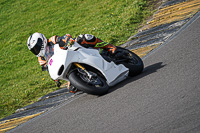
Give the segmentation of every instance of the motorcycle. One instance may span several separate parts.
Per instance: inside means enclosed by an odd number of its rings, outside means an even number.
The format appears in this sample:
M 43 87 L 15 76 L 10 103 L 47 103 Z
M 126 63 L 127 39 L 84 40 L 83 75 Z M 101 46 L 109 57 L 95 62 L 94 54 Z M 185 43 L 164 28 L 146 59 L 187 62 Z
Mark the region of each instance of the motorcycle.
M 96 95 L 105 95 L 108 91 L 109 87 L 113 86 L 127 78 L 129 76 L 134 76 L 140 74 L 143 70 L 144 65 L 140 57 L 128 50 L 117 46 L 117 51 L 114 55 L 104 50 L 103 50 L 100 55 L 99 50 L 95 49 L 86 48 L 82 46 L 75 42 L 75 44 L 71 46 L 66 50 L 61 49 L 58 44 L 50 47 L 46 50 L 45 56 L 48 61 L 48 70 L 50 75 L 53 80 L 63 80 L 70 81 L 71 84 L 80 90 L 86 93 Z

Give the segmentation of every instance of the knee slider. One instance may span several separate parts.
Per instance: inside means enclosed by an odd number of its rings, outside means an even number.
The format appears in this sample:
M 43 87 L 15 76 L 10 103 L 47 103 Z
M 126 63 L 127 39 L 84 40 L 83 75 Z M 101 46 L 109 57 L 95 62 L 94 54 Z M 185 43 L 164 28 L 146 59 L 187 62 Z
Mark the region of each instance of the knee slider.
M 76 41 L 80 44 L 87 44 L 87 42 L 95 42 L 96 41 L 96 37 L 94 35 L 88 34 L 81 34 L 83 35 L 79 35 L 76 40 L 78 40 Z

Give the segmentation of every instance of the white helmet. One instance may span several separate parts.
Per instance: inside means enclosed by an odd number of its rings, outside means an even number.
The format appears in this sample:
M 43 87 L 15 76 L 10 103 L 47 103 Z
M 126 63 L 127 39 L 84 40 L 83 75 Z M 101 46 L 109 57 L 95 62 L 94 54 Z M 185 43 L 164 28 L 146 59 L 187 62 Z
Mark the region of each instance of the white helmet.
M 37 57 L 42 56 L 44 56 L 46 47 L 47 45 L 47 40 L 45 36 L 42 34 L 37 32 L 33 34 L 28 38 L 27 43 L 27 45 L 30 51 L 36 55 Z

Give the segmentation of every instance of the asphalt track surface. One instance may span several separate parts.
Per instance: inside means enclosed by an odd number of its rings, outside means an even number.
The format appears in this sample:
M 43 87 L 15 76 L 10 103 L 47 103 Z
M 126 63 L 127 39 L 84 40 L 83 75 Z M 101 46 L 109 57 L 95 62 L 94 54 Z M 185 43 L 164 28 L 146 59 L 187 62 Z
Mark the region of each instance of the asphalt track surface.
M 51 133 L 59 132 L 70 133 L 145 133 L 165 133 L 172 132 L 185 133 L 183 132 L 192 133 L 200 132 L 200 52 L 200 18 L 195 21 L 169 42 L 160 47 L 160 48 L 144 59 L 145 68 L 143 73 L 137 77 L 130 78 L 123 82 L 112 88 L 108 94 L 100 97 L 84 94 L 77 99 L 67 103 L 42 115 L 31 120 L 10 131 L 16 133 L 36 133 L 40 132 Z

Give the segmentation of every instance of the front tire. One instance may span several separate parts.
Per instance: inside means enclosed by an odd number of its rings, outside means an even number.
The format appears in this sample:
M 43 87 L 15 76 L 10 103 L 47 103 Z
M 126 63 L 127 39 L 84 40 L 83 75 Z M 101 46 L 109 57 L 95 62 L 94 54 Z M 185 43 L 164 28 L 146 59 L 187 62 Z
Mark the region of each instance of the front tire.
M 86 93 L 96 95 L 103 95 L 107 93 L 109 87 L 104 78 L 101 77 L 101 76 L 94 72 L 88 71 L 89 72 L 94 73 L 98 76 L 96 76 L 92 78 L 87 77 L 85 74 L 81 73 L 77 70 L 73 70 L 75 71 L 72 71 L 68 77 L 71 84 L 80 90 Z

